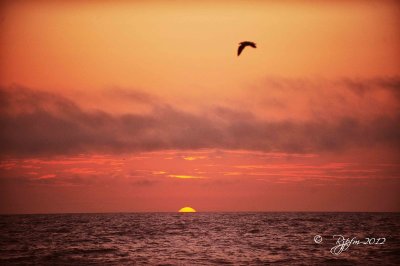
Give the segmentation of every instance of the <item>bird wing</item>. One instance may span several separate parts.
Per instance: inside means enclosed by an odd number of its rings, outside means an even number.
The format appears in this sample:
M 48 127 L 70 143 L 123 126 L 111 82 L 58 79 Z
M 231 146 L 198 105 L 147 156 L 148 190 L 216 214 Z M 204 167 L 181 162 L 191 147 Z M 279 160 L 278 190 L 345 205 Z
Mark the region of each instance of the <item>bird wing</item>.
M 239 56 L 245 47 L 247 45 L 241 44 L 238 48 L 237 55 Z

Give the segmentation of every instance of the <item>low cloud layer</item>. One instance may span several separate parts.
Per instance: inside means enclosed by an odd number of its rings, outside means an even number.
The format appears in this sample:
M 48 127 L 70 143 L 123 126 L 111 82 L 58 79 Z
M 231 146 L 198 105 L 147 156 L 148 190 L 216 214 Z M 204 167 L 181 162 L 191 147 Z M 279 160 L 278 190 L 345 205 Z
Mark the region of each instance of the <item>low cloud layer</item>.
M 258 150 L 268 152 L 332 152 L 345 150 L 351 148 L 365 148 L 386 147 L 396 149 L 400 143 L 399 79 L 392 78 L 363 81 L 344 80 L 332 85 L 334 89 L 319 95 L 317 87 L 303 81 L 270 81 L 265 84 L 269 90 L 284 91 L 291 87 L 299 94 L 303 88 L 307 92 L 303 99 L 313 99 L 316 103 L 309 109 L 322 110 L 328 98 L 340 94 L 342 101 L 335 99 L 336 112 L 332 108 L 327 112 L 335 115 L 327 116 L 317 112 L 306 119 L 295 119 L 291 116 L 270 119 L 254 112 L 250 108 L 230 106 L 225 103 L 202 111 L 190 112 L 164 102 L 157 97 L 140 92 L 126 92 L 126 95 L 134 95 L 135 101 L 139 100 L 150 106 L 151 111 L 144 114 L 133 113 L 117 114 L 104 110 L 89 110 L 80 106 L 72 100 L 57 94 L 20 87 L 0 88 L 0 106 L 0 151 L 2 155 L 42 155 L 67 154 L 91 152 L 126 152 L 174 149 L 180 150 L 208 148 Z M 385 107 L 382 101 L 371 107 L 374 115 L 366 118 L 355 114 L 364 112 L 359 106 L 368 106 L 374 95 L 380 95 L 381 90 L 392 102 Z M 346 94 L 357 98 L 358 106 L 353 106 L 346 99 Z M 266 93 L 255 96 L 260 99 L 267 99 Z M 279 105 L 279 112 L 286 107 Z M 354 112 L 342 112 L 353 108 Z M 316 101 L 318 94 L 321 102 Z

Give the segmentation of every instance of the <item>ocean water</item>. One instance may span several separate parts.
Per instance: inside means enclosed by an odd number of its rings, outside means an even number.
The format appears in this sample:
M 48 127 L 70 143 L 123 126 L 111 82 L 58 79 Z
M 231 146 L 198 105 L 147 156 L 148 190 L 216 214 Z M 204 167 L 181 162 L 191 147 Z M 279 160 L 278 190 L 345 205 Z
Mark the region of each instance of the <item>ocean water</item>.
M 0 265 L 93 265 L 267 265 L 271 264 L 288 265 L 400 265 L 400 213 L 395 213 L 118 213 L 114 214 L 70 214 L 48 215 L 0 215 Z M 353 239 L 352 244 L 346 246 L 346 238 Z

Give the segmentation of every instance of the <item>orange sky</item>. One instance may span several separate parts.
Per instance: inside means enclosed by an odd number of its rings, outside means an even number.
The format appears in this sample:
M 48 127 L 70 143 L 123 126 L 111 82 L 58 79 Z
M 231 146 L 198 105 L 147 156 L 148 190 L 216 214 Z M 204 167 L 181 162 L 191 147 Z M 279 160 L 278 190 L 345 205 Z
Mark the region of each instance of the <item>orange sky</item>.
M 400 32 L 400 5 L 394 1 L 283 1 L 123 1 L 116 3 L 105 1 L 4 1 L 0 6 L 0 48 L 1 126 L 0 213 L 122 211 L 176 211 L 187 205 L 199 211 L 227 211 L 246 210 L 269 211 L 290 210 L 399 211 L 399 146 Z M 237 43 L 245 40 L 256 41 L 258 49 L 246 48 L 240 57 L 236 56 Z
M 132 87 L 162 94 L 183 94 L 187 96 L 199 96 L 219 90 L 215 94 L 224 96 L 267 76 L 300 77 L 339 77 L 348 76 L 365 77 L 385 75 L 398 75 L 400 68 L 398 61 L 400 55 L 398 44 L 400 40 L 399 19 L 399 5 L 385 1 L 352 1 L 340 4 L 336 1 L 316 3 L 308 1 L 288 1 L 284 3 L 252 1 L 194 3 L 187 1 L 176 1 L 171 3 L 152 1 L 122 2 L 117 4 L 105 1 L 80 3 L 43 1 L 39 3 L 11 1 L 2 7 L 1 80 L 2 84 L 16 83 L 39 88 L 63 90 L 75 88 L 94 90 L 115 86 Z M 245 39 L 256 41 L 260 49 L 246 53 L 246 59 L 234 57 L 237 43 Z

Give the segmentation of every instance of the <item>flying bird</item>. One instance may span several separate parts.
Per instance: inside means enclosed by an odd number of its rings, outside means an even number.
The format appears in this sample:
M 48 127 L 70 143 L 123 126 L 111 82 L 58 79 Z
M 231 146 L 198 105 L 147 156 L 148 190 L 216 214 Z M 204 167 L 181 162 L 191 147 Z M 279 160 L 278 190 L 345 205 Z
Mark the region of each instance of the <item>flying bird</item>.
M 237 53 L 237 55 L 238 57 L 246 46 L 250 46 L 254 48 L 258 48 L 256 47 L 256 43 L 248 41 L 243 41 L 245 42 L 240 42 L 239 45 Z

